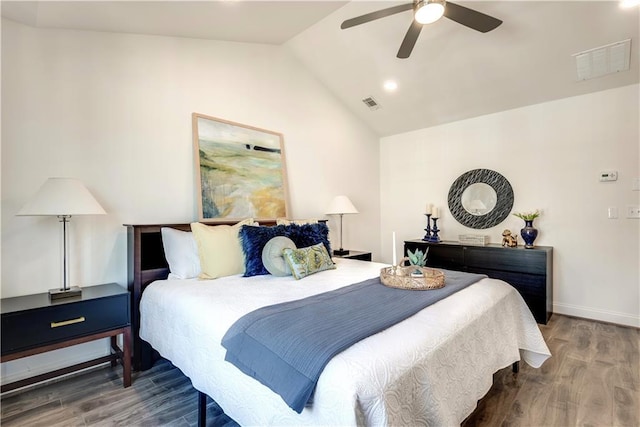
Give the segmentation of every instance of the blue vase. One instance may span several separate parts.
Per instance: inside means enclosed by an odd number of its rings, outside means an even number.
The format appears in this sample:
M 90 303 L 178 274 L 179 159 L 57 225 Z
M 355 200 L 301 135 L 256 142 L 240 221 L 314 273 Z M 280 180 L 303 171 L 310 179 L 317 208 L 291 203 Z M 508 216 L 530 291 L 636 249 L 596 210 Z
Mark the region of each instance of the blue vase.
M 532 226 L 533 220 L 525 220 L 525 227 L 521 229 L 520 233 L 525 243 L 525 249 L 529 249 L 534 247 L 533 244 L 538 234 L 538 230 Z

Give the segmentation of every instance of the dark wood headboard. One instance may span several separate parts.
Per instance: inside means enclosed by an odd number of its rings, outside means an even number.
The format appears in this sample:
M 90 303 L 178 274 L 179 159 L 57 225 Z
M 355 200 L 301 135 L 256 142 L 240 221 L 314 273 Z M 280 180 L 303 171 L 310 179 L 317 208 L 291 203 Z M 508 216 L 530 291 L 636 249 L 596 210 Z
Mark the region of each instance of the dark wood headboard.
M 153 362 L 153 350 L 149 344 L 139 338 L 140 318 L 139 306 L 142 293 L 148 284 L 156 280 L 166 279 L 169 273 L 168 264 L 165 258 L 161 235 L 161 227 L 169 227 L 185 231 L 190 231 L 190 223 L 182 224 L 126 225 L 127 229 L 127 253 L 128 275 L 128 288 L 131 294 L 131 309 L 132 335 L 133 340 L 132 347 L 132 368 L 137 371 L 149 369 Z
M 138 225 L 124 224 L 127 228 L 128 268 L 128 288 L 131 294 L 131 315 L 133 343 L 132 350 L 132 366 L 135 371 L 146 370 L 152 366 L 154 359 L 154 351 L 151 346 L 139 338 L 140 318 L 139 306 L 141 297 L 147 285 L 156 280 L 167 279 L 169 272 L 168 264 L 165 257 L 161 234 L 161 227 L 169 227 L 184 231 L 191 231 L 189 222 L 183 224 L 156 224 Z M 238 221 L 218 222 L 208 225 L 229 225 L 234 224 Z M 267 221 L 261 220 L 260 225 L 274 225 L 276 221 Z

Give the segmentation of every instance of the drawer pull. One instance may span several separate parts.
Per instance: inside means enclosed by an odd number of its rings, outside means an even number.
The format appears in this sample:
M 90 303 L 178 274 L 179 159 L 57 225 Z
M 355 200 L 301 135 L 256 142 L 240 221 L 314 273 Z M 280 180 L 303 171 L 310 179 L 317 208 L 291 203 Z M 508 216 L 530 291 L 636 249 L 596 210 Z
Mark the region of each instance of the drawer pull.
M 69 325 L 83 322 L 87 319 L 83 316 L 77 318 L 63 321 L 59 322 L 51 322 L 50 324 L 51 328 L 53 328 L 65 326 Z

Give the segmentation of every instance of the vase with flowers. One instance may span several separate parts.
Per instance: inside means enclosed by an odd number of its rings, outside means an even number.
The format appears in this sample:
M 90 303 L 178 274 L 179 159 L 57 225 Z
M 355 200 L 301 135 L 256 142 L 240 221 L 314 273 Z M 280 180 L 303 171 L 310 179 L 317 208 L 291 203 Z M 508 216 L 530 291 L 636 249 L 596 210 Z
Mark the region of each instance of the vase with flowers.
M 525 249 L 529 249 L 534 248 L 534 242 L 538 234 L 538 230 L 533 226 L 534 219 L 540 216 L 539 210 L 535 210 L 537 211 L 531 212 L 513 213 L 513 215 L 525 221 L 525 227 L 521 229 L 521 235 L 525 243 Z

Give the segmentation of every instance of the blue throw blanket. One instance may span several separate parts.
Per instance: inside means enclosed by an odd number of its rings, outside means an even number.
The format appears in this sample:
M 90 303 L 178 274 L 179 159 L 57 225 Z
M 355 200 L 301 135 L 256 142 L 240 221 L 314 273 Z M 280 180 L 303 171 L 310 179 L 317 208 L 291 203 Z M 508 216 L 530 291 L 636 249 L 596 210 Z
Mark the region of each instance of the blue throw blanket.
M 445 270 L 446 286 L 440 289 L 424 291 L 406 290 L 386 287 L 376 278 L 303 299 L 264 307 L 247 314 L 234 323 L 222 339 L 222 344 L 227 350 L 225 359 L 281 396 L 291 408 L 300 413 L 311 396 L 322 371 L 332 357 L 360 340 L 383 330 L 411 316 L 426 307 L 468 286 L 486 276 Z

